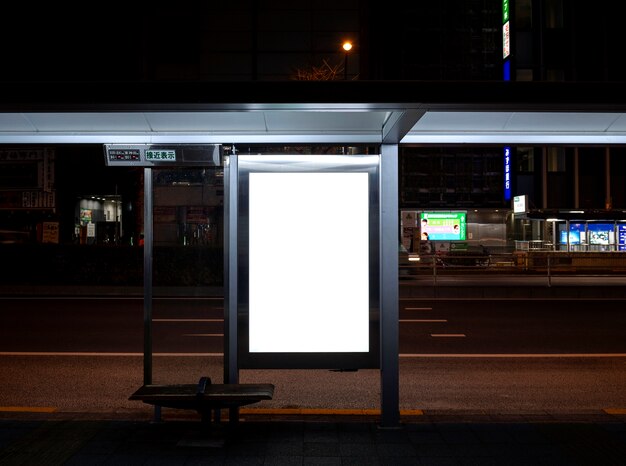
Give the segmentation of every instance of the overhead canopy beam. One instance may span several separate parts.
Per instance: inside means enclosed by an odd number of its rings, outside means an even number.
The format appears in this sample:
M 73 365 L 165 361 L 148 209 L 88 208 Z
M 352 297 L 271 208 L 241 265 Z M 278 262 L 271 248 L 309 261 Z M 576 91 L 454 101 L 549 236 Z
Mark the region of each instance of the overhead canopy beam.
M 383 124 L 382 133 L 382 142 L 385 144 L 398 144 L 415 125 L 425 113 L 425 110 L 415 109 L 406 109 L 408 110 L 392 112 L 388 120 Z

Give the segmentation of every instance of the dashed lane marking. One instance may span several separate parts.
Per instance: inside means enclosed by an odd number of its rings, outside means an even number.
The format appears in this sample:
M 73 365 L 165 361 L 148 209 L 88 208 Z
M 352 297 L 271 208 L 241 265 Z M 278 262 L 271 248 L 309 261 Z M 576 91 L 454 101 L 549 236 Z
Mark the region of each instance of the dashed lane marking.
M 191 322 L 224 322 L 224 319 L 211 319 L 191 318 L 187 319 L 179 318 L 178 319 L 172 318 L 160 318 L 156 319 L 152 319 L 152 322 L 174 322 L 178 323 Z
M 73 357 L 144 357 L 144 352 L 0 352 L 0 356 L 33 356 L 37 357 L 48 356 Z M 158 357 L 222 357 L 225 355 L 221 352 L 211 353 L 191 352 L 193 353 L 174 353 L 154 352 L 151 356 Z
M 445 323 L 449 321 L 446 319 L 400 319 L 399 322 L 402 323 Z
M 626 358 L 626 353 L 491 353 L 458 353 L 454 354 L 448 353 L 436 354 L 430 353 L 426 354 L 410 353 L 400 353 L 399 358 L 500 358 L 504 359 L 509 358 Z

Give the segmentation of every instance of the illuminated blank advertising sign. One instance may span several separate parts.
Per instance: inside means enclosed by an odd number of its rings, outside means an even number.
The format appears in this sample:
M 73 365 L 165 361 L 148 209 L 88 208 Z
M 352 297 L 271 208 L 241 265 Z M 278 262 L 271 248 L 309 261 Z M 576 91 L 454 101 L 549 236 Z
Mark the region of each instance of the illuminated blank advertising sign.
M 372 202 L 373 197 L 377 198 L 378 156 L 349 157 L 337 156 L 240 156 L 240 251 L 240 271 L 247 270 L 240 281 L 241 303 L 239 326 L 240 367 L 291 368 L 347 368 L 378 367 L 378 328 L 372 321 L 378 307 L 378 201 Z

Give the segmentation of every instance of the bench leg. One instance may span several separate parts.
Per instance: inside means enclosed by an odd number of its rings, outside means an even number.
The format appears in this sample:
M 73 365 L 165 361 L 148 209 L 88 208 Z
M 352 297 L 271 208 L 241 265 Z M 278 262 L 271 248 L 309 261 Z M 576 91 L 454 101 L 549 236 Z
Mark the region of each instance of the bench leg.
M 212 420 L 211 417 L 211 410 L 209 409 L 205 409 L 200 411 L 199 412 L 201 416 L 201 421 L 203 425 L 210 426 Z
M 238 423 L 239 419 L 239 408 L 237 407 L 233 407 L 229 408 L 229 423 L 234 424 Z
M 162 407 L 158 405 L 154 405 L 154 413 L 153 422 L 158 423 L 158 422 L 162 422 L 162 413 L 161 411 Z

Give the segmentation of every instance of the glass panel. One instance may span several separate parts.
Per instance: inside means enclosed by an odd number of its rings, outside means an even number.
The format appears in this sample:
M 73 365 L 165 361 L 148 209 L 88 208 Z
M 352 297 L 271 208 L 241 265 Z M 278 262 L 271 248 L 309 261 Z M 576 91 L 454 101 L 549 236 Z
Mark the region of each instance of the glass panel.
M 152 331 L 153 337 L 153 383 L 196 383 L 203 376 L 208 376 L 217 383 L 222 382 L 223 321 L 223 170 L 220 166 L 196 168 L 153 168 L 153 226 L 154 230 L 153 267 L 153 282 L 154 290 Z

